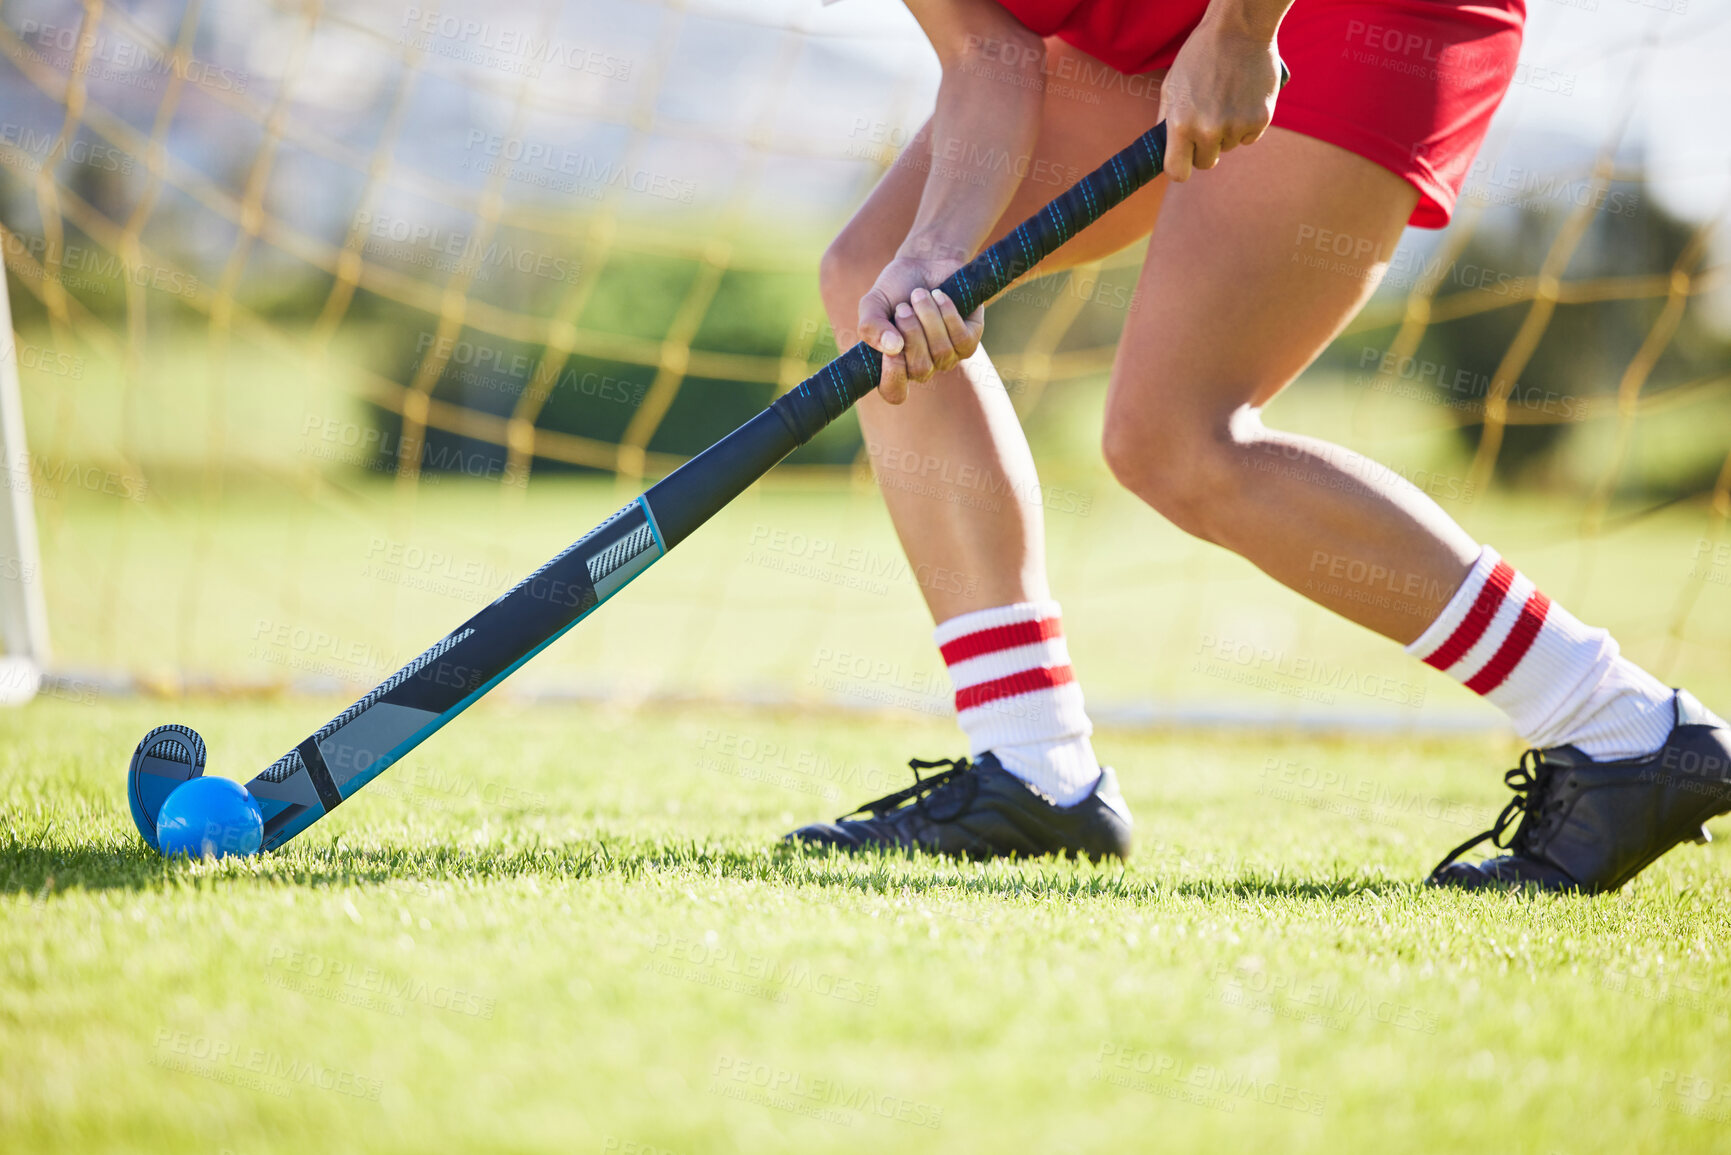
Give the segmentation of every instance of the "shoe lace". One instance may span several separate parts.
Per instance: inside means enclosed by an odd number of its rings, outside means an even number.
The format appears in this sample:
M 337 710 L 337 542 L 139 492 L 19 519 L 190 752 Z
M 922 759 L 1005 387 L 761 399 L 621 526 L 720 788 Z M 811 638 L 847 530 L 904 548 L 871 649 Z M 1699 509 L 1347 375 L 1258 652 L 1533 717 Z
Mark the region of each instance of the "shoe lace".
M 880 817 L 912 801 L 925 817 L 934 822 L 953 821 L 968 809 L 977 793 L 979 786 L 979 777 L 969 759 L 965 757 L 958 759 L 923 760 L 910 758 L 908 765 L 916 777 L 912 785 L 862 805 L 838 820 L 869 812 L 874 817 Z M 954 804 L 948 813 L 940 814 L 932 812 L 931 802 L 941 796 Z M 936 774 L 925 776 L 921 771 L 947 767 Z
M 1529 749 L 1523 753 L 1517 766 L 1504 774 L 1505 783 L 1514 791 L 1514 796 L 1500 813 L 1491 828 L 1456 847 L 1438 863 L 1431 873 L 1433 879 L 1466 852 L 1489 840 L 1495 848 L 1525 851 L 1530 847 L 1533 838 L 1559 809 L 1561 804 L 1551 787 L 1554 772 L 1544 764 L 1541 750 Z

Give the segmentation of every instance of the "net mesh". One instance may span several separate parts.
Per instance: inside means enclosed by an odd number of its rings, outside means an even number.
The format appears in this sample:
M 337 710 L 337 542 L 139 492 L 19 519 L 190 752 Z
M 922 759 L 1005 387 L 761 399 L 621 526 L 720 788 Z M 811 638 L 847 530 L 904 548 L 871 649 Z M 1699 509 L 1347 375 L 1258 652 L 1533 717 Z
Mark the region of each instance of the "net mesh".
M 19 327 L 33 458 L 57 628 L 73 634 L 68 664 L 166 689 L 287 678 L 235 645 L 323 615 L 366 652 L 335 670 L 335 682 L 373 682 L 396 656 L 402 576 L 325 606 L 309 593 L 328 520 L 387 527 L 387 552 L 432 517 L 424 492 L 444 474 L 483 474 L 500 498 L 479 521 L 521 513 L 543 477 L 574 469 L 613 478 L 608 509 L 835 354 L 814 289 L 820 240 L 887 166 L 933 79 L 904 24 L 836 23 L 816 6 L 547 5 L 456 13 L 363 3 L 207 6 L 191 0 L 166 15 L 88 0 L 36 6 L 0 25 L 5 91 L 28 96 L 0 136 L 7 218 L 0 227 Z M 1464 486 L 1487 493 L 1518 429 L 1555 423 L 1609 429 L 1591 485 L 1545 498 L 1549 525 L 1567 516 L 1578 595 L 1591 593 L 1598 544 L 1622 531 L 1631 448 L 1647 415 L 1700 405 L 1719 421 L 1725 372 L 1660 379 L 1699 298 L 1721 282 L 1712 242 L 1724 212 L 1690 225 L 1679 253 L 1588 275 L 1570 272 L 1604 220 L 1606 192 L 1647 178 L 1627 139 L 1637 88 L 1586 172 L 1561 171 L 1570 199 L 1534 197 L 1514 207 L 1545 240 L 1526 277 L 1462 289 L 1457 269 L 1506 206 L 1471 195 L 1410 282 L 1383 291 L 1337 341 L 1337 360 L 1384 332 L 1356 409 L 1386 407 L 1438 328 L 1486 315 L 1510 326 L 1488 379 L 1448 420 L 1474 433 Z M 1098 382 L 1110 366 L 1120 314 L 1104 288 L 1134 283 L 1137 252 L 1017 289 L 993 357 L 1036 438 L 1069 386 Z M 1626 304 L 1644 332 L 1603 395 L 1560 415 L 1522 403 L 1520 383 L 1562 309 Z M 1721 423 L 1711 492 L 1683 494 L 1701 564 L 1665 569 L 1666 620 L 1632 627 L 1663 674 L 1702 636 L 1703 594 L 1727 583 L 1713 565 L 1731 508 L 1731 437 Z M 859 502 L 868 465 L 854 432 L 841 428 L 782 475 Z M 713 571 L 666 596 L 691 613 L 676 652 L 721 644 L 702 614 L 720 615 L 731 583 Z M 220 584 L 246 572 L 274 593 L 251 632 L 208 628 Z M 481 563 L 457 597 L 482 601 L 536 555 L 471 541 Z M 814 93 L 858 66 L 860 52 L 903 61 L 844 88 L 854 103 L 843 120 Z M 1078 576 L 1111 544 L 1075 533 L 1053 569 Z M 257 498 L 261 485 L 286 498 L 260 526 L 213 513 Z M 836 612 L 858 567 L 828 558 L 827 589 L 811 612 Z M 671 659 L 608 683 L 647 692 L 678 683 Z M 762 681 L 808 686 L 813 662 L 785 656 Z M 412 356 L 377 356 L 383 325 L 413 336 Z M 1215 572 L 1188 559 L 1171 581 L 1194 588 Z M 450 142 L 426 141 L 432 109 L 458 128 Z M 770 563 L 734 552 L 726 568 L 753 575 Z M 823 629 L 808 626 L 800 653 L 825 650 Z M 1657 59 L 1668 42 L 1655 35 L 1638 52 Z M 711 87 L 674 82 L 710 67 Z

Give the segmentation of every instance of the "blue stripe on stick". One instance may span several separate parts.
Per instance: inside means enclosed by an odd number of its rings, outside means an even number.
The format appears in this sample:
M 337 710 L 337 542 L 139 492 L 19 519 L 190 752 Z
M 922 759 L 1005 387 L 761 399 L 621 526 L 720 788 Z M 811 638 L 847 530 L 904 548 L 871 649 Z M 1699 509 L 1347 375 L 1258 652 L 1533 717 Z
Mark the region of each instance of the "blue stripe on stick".
M 647 521 L 655 540 L 656 544 L 662 555 L 666 555 L 667 547 L 653 512 L 647 500 L 647 494 L 640 494 L 636 500 L 643 510 Z

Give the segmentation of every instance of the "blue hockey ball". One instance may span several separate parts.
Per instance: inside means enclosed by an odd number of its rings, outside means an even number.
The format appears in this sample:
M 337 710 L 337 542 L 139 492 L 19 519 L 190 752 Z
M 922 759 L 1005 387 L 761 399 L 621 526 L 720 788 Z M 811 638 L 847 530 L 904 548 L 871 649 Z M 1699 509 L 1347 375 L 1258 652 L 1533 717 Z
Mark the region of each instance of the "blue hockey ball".
M 263 837 L 263 818 L 256 802 L 244 787 L 229 779 L 218 777 L 198 777 L 186 781 L 174 789 L 163 803 L 157 817 L 157 844 L 163 855 L 186 854 L 195 858 L 255 854 L 261 849 Z

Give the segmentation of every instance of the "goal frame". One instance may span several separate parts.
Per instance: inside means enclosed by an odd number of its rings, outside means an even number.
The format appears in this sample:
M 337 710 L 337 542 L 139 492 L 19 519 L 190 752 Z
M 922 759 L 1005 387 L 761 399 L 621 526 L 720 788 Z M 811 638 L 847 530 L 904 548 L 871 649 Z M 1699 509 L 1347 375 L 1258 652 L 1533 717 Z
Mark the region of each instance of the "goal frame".
M 21 705 L 31 700 L 41 688 L 43 675 L 51 657 L 43 574 L 34 506 L 33 470 L 26 437 L 19 372 L 21 342 L 13 328 L 6 275 L 0 268 L 0 390 L 0 544 L 0 705 Z

